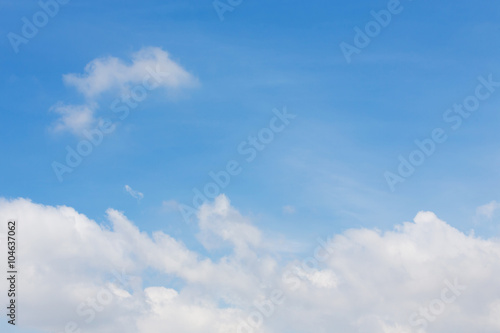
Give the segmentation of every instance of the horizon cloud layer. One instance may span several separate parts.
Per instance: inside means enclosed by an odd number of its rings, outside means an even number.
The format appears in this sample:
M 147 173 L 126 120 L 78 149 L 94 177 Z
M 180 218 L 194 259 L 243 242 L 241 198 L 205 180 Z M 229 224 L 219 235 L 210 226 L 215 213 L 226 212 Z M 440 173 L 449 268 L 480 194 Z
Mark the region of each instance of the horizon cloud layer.
M 500 328 L 500 241 L 496 239 L 482 239 L 463 233 L 440 220 L 431 212 L 419 212 L 413 222 L 406 222 L 387 232 L 358 228 L 335 235 L 311 254 L 284 261 L 293 251 L 271 246 L 274 240 L 231 205 L 227 197 L 220 195 L 214 202 L 201 206 L 198 211 L 199 231 L 198 238 L 209 254 L 216 244 L 224 244 L 231 249 L 226 255 L 208 257 L 190 249 L 182 242 L 160 231 L 149 234 L 143 232 L 121 212 L 109 208 L 106 213 L 110 226 L 100 225 L 70 207 L 41 205 L 22 198 L 12 200 L 0 199 L 0 219 L 5 220 L 15 217 L 19 222 L 19 309 L 21 326 L 50 332 L 162 332 L 166 326 L 177 332 L 233 332 L 237 333 L 260 332 L 353 332 L 395 333 L 428 332 L 498 332 Z M 148 285 L 143 281 L 153 272 L 164 278 L 165 284 Z

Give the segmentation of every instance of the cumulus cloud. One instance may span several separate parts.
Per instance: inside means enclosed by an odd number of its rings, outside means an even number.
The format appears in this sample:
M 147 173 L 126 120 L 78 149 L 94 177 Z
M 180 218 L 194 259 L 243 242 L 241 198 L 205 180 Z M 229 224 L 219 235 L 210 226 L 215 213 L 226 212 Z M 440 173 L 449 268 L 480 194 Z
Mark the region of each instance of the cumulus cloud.
M 210 249 L 218 247 L 225 243 L 230 245 L 240 254 L 248 253 L 251 247 L 258 247 L 262 241 L 261 232 L 255 227 L 235 209 L 231 207 L 228 199 L 223 194 L 215 199 L 214 204 L 210 206 L 205 204 L 201 206 L 197 215 L 198 216 L 200 232 L 198 236 L 201 242 L 205 247 Z
M 138 191 L 133 190 L 129 185 L 125 185 L 124 190 L 128 193 L 134 198 L 138 200 L 140 200 L 144 198 L 144 194 Z
M 418 333 L 427 332 L 453 333 L 478 332 L 492 333 L 500 330 L 498 315 L 500 311 L 500 241 L 496 239 L 482 239 L 462 233 L 429 212 L 420 212 L 412 222 L 405 222 L 386 232 L 367 229 L 354 229 L 329 237 L 320 237 L 311 252 L 289 260 L 291 254 L 274 250 L 266 244 L 270 239 L 235 208 L 225 196 L 220 196 L 212 203 L 201 206 L 198 212 L 199 240 L 206 249 L 203 253 L 191 249 L 182 242 L 160 231 L 149 234 L 142 231 L 121 212 L 109 208 L 105 224 L 99 224 L 69 207 L 44 206 L 25 199 L 8 200 L 0 198 L 0 221 L 15 217 L 18 221 L 20 272 L 19 289 L 20 325 L 45 331 L 64 332 L 65 325 L 75 325 L 86 332 L 122 332 L 147 333 L 164 332 L 166 327 L 175 332 L 196 333 L 295 332 L 299 333 L 322 332 Z M 219 244 L 225 244 L 226 250 L 219 252 Z M 152 280 L 147 278 L 152 273 L 157 277 Z
M 196 79 L 178 64 L 172 60 L 167 52 L 157 47 L 146 47 L 137 52 L 132 54 L 131 61 L 127 63 L 121 59 L 111 56 L 95 59 L 85 66 L 84 73 L 80 74 L 71 73 L 63 76 L 64 81 L 67 85 L 74 86 L 77 90 L 88 98 L 95 98 L 104 93 L 113 90 L 119 90 L 124 91 L 129 89 L 135 85 L 150 84 L 157 87 L 170 88 L 178 88 L 196 85 Z
M 57 132 L 68 131 L 78 135 L 96 121 L 95 114 L 98 108 L 97 102 L 101 96 L 107 93 L 113 93 L 123 101 L 133 99 L 129 104 L 135 105 L 146 97 L 148 92 L 156 89 L 163 88 L 164 92 L 171 95 L 183 88 L 193 87 L 198 84 L 198 80 L 173 60 L 167 52 L 157 47 L 146 47 L 133 54 L 129 62 L 116 57 L 110 56 L 95 59 L 86 65 L 83 73 L 72 73 L 63 75 L 63 80 L 66 85 L 73 87 L 86 98 L 86 102 L 82 105 L 64 105 L 60 102 L 51 108 L 56 112 L 62 115 L 53 127 Z

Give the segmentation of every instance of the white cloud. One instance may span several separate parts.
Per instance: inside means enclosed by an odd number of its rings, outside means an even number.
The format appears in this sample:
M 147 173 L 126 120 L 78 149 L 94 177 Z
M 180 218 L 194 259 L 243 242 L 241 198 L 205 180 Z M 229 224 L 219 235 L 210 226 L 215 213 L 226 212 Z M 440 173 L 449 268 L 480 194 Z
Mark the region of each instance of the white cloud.
M 132 99 L 132 106 L 144 99 L 150 91 L 161 88 L 169 95 L 173 95 L 182 88 L 194 87 L 198 84 L 198 80 L 169 57 L 167 52 L 157 47 L 146 47 L 131 55 L 131 61 L 128 62 L 118 58 L 110 56 L 95 59 L 86 65 L 83 74 L 72 73 L 63 75 L 63 80 L 68 86 L 72 86 L 87 99 L 84 105 L 64 105 L 60 102 L 51 108 L 62 115 L 53 127 L 57 131 L 69 131 L 79 136 L 84 129 L 88 128 L 96 121 L 94 117 L 97 110 L 97 101 L 104 93 L 112 93 L 123 99 Z
M 85 332 L 161 333 L 167 327 L 175 332 L 232 333 L 251 313 L 255 315 L 259 304 L 269 316 L 263 315 L 262 327 L 254 332 L 342 332 L 407 333 L 434 332 L 447 333 L 478 332 L 491 333 L 500 331 L 498 316 L 500 312 L 500 241 L 496 239 L 480 239 L 460 232 L 428 212 L 420 212 L 413 222 L 406 222 L 387 232 L 364 229 L 353 229 L 334 236 L 327 244 L 291 261 L 285 260 L 291 254 L 275 252 L 265 242 L 273 241 L 234 208 L 222 195 L 214 203 L 203 205 L 199 211 L 199 238 L 209 251 L 223 241 L 228 250 L 221 254 L 208 257 L 190 249 L 182 242 L 160 231 L 149 234 L 142 232 L 120 212 L 111 209 L 107 210 L 107 225 L 101 225 L 68 207 L 55 207 L 36 204 L 24 199 L 10 200 L 0 199 L 0 220 L 18 217 L 19 261 L 19 309 L 21 325 L 47 331 L 63 332 L 65 323 L 73 321 Z M 432 320 L 427 321 L 428 329 L 420 331 L 409 323 L 410 318 L 423 320 L 418 312 L 437 304 L 436 300 L 452 296 L 447 283 L 456 283 L 467 287 Z M 285 292 L 284 303 L 272 305 L 272 312 L 267 301 L 274 289 Z M 110 300 L 109 304 L 98 303 L 97 311 L 86 302 L 94 300 Z M 142 282 L 152 271 L 158 278 L 146 283 Z
M 93 124 L 95 120 L 94 117 L 94 110 L 93 106 L 89 105 L 66 105 L 59 103 L 52 107 L 52 111 L 59 114 L 61 116 L 58 120 L 53 126 L 52 130 L 55 132 L 71 131 L 70 132 L 76 135 L 81 135 L 82 132 Z
M 125 185 L 124 190 L 129 193 L 132 197 L 138 200 L 140 200 L 144 198 L 144 194 L 138 191 L 133 190 L 129 185 Z
M 235 209 L 231 207 L 229 201 L 226 196 L 222 195 L 216 198 L 213 205 L 204 204 L 200 208 L 198 214 L 200 232 L 198 236 L 203 245 L 209 249 L 217 248 L 224 244 L 232 245 L 237 253 L 241 255 L 246 255 L 251 247 L 258 247 L 262 242 L 261 232 L 255 227 Z
M 482 217 L 484 218 L 491 219 L 496 211 L 500 208 L 500 203 L 499 203 L 495 201 L 492 201 L 489 203 L 481 206 L 476 209 L 476 216 L 480 218 Z
M 97 97 L 103 93 L 114 90 L 125 91 L 136 85 L 142 85 L 145 80 L 150 84 L 166 88 L 177 88 L 193 86 L 197 83 L 195 78 L 178 64 L 172 60 L 167 52 L 157 47 L 146 47 L 137 52 L 132 55 L 130 64 L 118 58 L 110 56 L 95 59 L 85 66 L 84 74 L 67 74 L 63 76 L 64 82 L 68 85 L 73 86 L 80 92 L 88 98 L 92 99 Z

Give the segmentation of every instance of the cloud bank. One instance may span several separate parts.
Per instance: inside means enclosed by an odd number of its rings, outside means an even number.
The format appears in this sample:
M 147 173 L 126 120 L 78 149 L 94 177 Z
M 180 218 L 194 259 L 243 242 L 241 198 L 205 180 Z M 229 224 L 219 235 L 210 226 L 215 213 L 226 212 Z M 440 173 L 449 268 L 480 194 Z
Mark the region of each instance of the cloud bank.
M 500 332 L 500 241 L 496 239 L 481 239 L 458 231 L 429 212 L 420 212 L 412 222 L 405 222 L 386 232 L 366 229 L 353 229 L 337 235 L 322 235 L 308 253 L 290 260 L 291 254 L 272 246 L 272 239 L 234 208 L 223 194 L 212 203 L 203 205 L 198 212 L 199 233 L 198 238 L 208 253 L 220 253 L 209 257 L 190 249 L 181 241 L 160 231 L 149 234 L 143 232 L 121 212 L 111 209 L 106 212 L 106 225 L 100 225 L 69 207 L 40 205 L 25 199 L 0 199 L 0 220 L 18 218 L 19 258 L 19 325 L 49 332 L 100 332 L 151 333 L 168 331 L 185 333 L 274 332 L 310 333 L 315 332 L 357 332 L 386 333 L 439 332 L 443 333 L 472 332 Z M 221 246 L 226 248 L 223 254 L 215 250 Z

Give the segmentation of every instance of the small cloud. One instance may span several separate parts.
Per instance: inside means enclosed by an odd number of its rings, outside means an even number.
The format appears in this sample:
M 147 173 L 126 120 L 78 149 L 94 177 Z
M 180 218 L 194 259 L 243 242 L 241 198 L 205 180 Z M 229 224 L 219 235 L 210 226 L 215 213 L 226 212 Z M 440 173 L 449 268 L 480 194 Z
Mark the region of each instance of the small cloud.
M 500 208 L 500 203 L 499 203 L 495 201 L 492 201 L 489 203 L 481 206 L 476 209 L 476 217 L 484 217 L 487 219 L 491 219 L 496 211 Z
M 122 59 L 111 56 L 97 58 L 89 62 L 85 67 L 82 73 L 71 73 L 63 75 L 63 81 L 68 86 L 74 87 L 86 100 L 85 105 L 65 105 L 58 103 L 50 109 L 61 115 L 54 127 L 54 131 L 68 131 L 80 136 L 83 130 L 87 129 L 97 120 L 95 114 L 99 112 L 98 101 L 104 95 L 110 93 L 120 93 L 124 96 L 131 97 L 131 92 L 135 89 L 141 89 L 146 92 L 162 88 L 166 96 L 173 97 L 184 88 L 192 88 L 198 86 L 199 82 L 197 78 L 191 74 L 179 64 L 170 58 L 169 53 L 158 47 L 145 47 L 131 55 L 131 59 Z
M 53 132 L 62 132 L 67 131 L 72 133 L 77 136 L 82 134 L 83 130 L 88 129 L 92 124 L 95 121 L 94 116 L 94 105 L 65 105 L 61 103 L 58 103 L 51 108 L 51 112 L 52 111 L 60 115 L 60 117 L 57 121 L 52 128 Z
M 146 47 L 131 55 L 131 62 L 111 56 L 99 58 L 93 60 L 85 66 L 84 73 L 73 73 L 64 75 L 63 79 L 66 84 L 75 88 L 89 99 L 97 98 L 102 94 L 108 91 L 116 90 L 121 91 L 126 91 L 136 85 L 144 85 L 144 81 L 149 81 L 155 87 L 163 87 L 167 89 L 176 89 L 184 87 L 192 87 L 197 85 L 198 80 L 177 63 L 171 59 L 169 53 L 158 47 Z
M 169 200 L 167 201 L 163 201 L 162 204 L 162 208 L 167 212 L 178 211 L 179 207 L 179 203 L 177 201 L 173 200 Z
M 143 199 L 144 195 L 143 193 L 133 190 L 129 185 L 125 185 L 125 190 L 133 197 L 138 200 L 139 200 Z
M 290 205 L 287 205 L 282 208 L 283 212 L 283 214 L 287 214 L 290 215 L 295 213 L 296 211 L 295 207 Z

